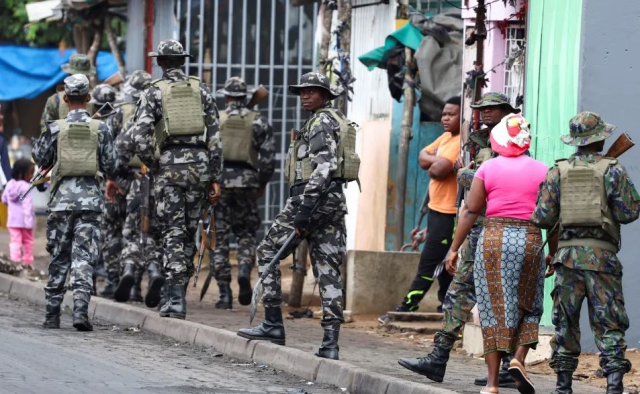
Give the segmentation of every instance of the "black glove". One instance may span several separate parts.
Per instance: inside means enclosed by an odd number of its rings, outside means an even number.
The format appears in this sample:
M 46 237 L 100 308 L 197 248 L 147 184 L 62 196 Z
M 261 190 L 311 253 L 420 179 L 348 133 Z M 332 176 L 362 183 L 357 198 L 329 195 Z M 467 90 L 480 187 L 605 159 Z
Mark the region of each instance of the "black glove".
M 312 208 L 305 205 L 300 205 L 294 219 L 294 228 L 301 230 L 307 230 L 311 223 L 311 214 Z

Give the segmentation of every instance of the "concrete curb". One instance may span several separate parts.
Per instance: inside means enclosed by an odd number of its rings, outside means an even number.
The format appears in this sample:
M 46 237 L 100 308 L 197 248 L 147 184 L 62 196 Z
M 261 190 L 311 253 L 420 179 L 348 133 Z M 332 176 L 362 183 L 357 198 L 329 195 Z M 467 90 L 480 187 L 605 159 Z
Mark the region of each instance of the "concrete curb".
M 160 318 L 157 313 L 149 310 L 100 298 L 93 297 L 90 306 L 90 316 L 117 324 L 131 327 L 136 326 L 147 331 L 166 336 L 175 340 L 202 347 L 213 347 L 218 351 L 232 357 L 270 366 L 311 381 L 323 384 L 329 384 L 348 389 L 349 393 L 405 394 L 455 394 L 454 391 L 404 380 L 374 373 L 345 362 L 318 358 L 312 354 L 296 349 L 259 341 L 250 341 L 240 337 L 233 332 L 188 321 L 174 319 Z M 0 292 L 8 294 L 13 297 L 39 305 L 45 305 L 43 285 L 23 279 L 0 273 Z M 72 306 L 71 297 L 66 297 L 63 305 Z

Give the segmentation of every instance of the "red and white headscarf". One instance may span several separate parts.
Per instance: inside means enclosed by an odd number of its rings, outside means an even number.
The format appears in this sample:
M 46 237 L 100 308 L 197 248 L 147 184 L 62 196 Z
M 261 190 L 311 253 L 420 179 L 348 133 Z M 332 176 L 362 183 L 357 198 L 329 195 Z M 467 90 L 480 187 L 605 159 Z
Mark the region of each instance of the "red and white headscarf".
M 522 116 L 518 114 L 509 114 L 502 119 L 492 130 L 490 135 L 491 149 L 502 156 L 511 157 L 521 156 L 531 145 L 531 135 L 529 129 L 529 122 Z

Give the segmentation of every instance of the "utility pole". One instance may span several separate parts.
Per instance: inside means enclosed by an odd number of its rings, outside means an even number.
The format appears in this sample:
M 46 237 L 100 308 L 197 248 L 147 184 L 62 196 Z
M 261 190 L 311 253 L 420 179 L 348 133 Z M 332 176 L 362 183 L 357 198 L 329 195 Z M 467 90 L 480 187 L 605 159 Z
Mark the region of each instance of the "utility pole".
M 340 71 L 346 84 L 347 82 L 345 78 L 350 78 L 351 74 L 350 56 L 351 38 L 352 5 L 351 0 L 338 0 L 338 17 L 340 29 L 340 49 L 342 52 L 342 65 Z M 348 99 L 349 95 L 348 86 L 344 86 L 345 91 L 337 100 L 337 108 L 347 115 Z
M 396 241 L 396 250 L 400 250 L 404 242 L 405 209 L 407 178 L 406 180 L 407 172 L 409 147 L 412 137 L 413 115 L 415 102 L 414 81 L 414 65 L 413 52 L 409 47 L 405 47 L 405 63 L 404 98 L 404 105 L 401 132 L 399 145 L 397 175 L 396 182 L 397 187 L 395 205 L 396 227 L 395 225 Z M 408 20 L 408 0 L 403 0 L 401 12 Z
M 483 69 L 484 44 L 487 34 L 485 23 L 486 9 L 485 4 L 485 0 L 478 0 L 478 4 L 476 10 L 475 32 L 474 32 L 476 39 L 476 58 L 475 62 L 476 70 Z M 481 84 L 485 76 L 476 76 L 474 86 L 473 99 L 476 103 L 481 97 Z

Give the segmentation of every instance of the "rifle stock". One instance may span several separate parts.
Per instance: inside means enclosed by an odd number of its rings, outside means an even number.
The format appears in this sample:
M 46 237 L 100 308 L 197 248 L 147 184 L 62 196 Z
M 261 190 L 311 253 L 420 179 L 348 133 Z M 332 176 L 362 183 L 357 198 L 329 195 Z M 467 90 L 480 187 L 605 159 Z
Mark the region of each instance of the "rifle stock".
M 262 85 L 259 85 L 257 89 L 254 92 L 250 100 L 247 105 L 248 108 L 251 108 L 258 104 L 267 98 L 269 94 L 268 90 Z
M 609 149 L 605 155 L 606 157 L 617 158 L 619 157 L 636 144 L 634 142 L 629 135 L 625 132 L 620 135 Z

